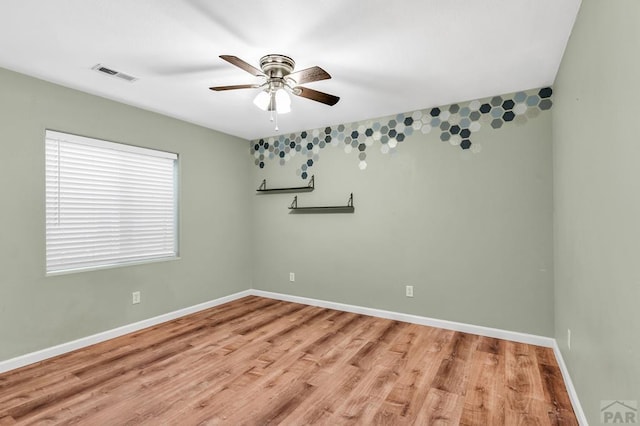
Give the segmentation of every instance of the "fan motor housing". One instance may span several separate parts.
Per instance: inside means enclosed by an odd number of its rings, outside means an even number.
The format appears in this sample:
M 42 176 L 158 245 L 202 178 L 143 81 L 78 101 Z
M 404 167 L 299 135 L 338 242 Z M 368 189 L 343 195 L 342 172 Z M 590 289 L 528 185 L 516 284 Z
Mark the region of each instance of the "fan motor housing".
M 291 73 L 295 67 L 295 61 L 291 58 L 287 56 L 279 54 L 270 54 L 263 56 L 260 60 L 260 66 L 262 70 L 267 76 L 272 77 L 282 78 Z

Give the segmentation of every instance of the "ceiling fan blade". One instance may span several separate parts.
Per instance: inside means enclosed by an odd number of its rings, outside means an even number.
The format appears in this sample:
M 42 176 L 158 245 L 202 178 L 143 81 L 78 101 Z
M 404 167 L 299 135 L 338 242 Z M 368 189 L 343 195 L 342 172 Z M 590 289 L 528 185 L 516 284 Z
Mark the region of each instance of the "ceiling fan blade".
M 229 55 L 220 55 L 219 57 L 224 60 L 234 65 L 255 76 L 261 77 L 266 75 L 262 71 L 256 68 L 239 58 L 235 56 Z
M 239 89 L 258 88 L 262 86 L 258 84 L 244 84 L 242 85 L 236 85 L 222 86 L 210 87 L 210 90 L 217 91 L 234 90 Z
M 336 96 L 304 87 L 299 86 L 294 88 L 294 93 L 298 96 L 313 100 L 319 102 L 332 106 L 338 102 L 340 98 Z
M 324 70 L 318 66 L 314 66 L 306 69 L 291 73 L 286 76 L 288 78 L 292 78 L 297 84 L 301 84 L 328 79 L 331 79 L 331 76 Z

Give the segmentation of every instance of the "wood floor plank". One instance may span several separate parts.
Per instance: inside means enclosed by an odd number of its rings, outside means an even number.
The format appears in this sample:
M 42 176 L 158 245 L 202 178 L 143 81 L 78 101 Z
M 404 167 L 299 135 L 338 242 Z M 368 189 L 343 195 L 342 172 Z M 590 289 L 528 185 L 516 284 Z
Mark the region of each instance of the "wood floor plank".
M 250 296 L 0 375 L 0 425 L 63 424 L 98 425 L 217 424 L 240 425 L 274 424 L 293 425 L 309 424 L 322 425 L 356 424 L 397 425 L 513 425 L 578 425 L 552 349 L 299 304 Z
M 400 375 L 400 371 L 402 363 L 402 359 L 395 356 L 388 360 L 393 360 L 393 364 L 389 362 L 378 364 L 369 375 L 375 378 L 369 387 L 363 386 L 363 392 L 367 392 L 368 395 L 363 406 L 358 410 L 356 415 L 353 419 L 353 423 L 362 424 L 373 424 L 388 395 L 395 385 Z
M 238 397 L 224 404 L 223 410 L 216 410 L 211 420 L 215 421 L 222 420 L 230 424 L 241 424 L 249 419 L 252 424 L 256 419 L 273 420 L 272 417 L 285 417 L 294 409 L 303 401 L 296 398 L 298 392 L 303 392 L 309 396 L 317 389 L 306 380 L 317 366 L 312 362 L 301 356 L 290 365 L 286 372 L 273 372 L 257 380 L 253 391 L 247 396 L 245 390 L 236 389 Z M 254 424 L 266 424 L 257 422 Z
M 494 353 L 479 350 L 474 355 L 471 376 L 468 389 L 465 397 L 463 410 L 460 422 L 461 425 L 476 425 L 480 424 L 489 425 L 497 425 L 504 424 L 504 412 L 505 396 L 503 391 L 504 387 L 504 376 L 505 372 L 504 357 Z
M 286 419 L 287 423 L 294 424 L 298 423 L 303 424 L 318 424 L 327 423 L 329 419 L 334 413 L 336 409 L 342 402 L 345 395 L 351 394 L 353 390 L 365 376 L 359 368 L 348 365 L 341 370 L 341 375 L 315 386 L 318 390 L 314 398 L 303 402 Z
M 370 424 L 373 418 L 400 376 L 400 369 L 403 364 L 402 353 L 391 350 L 394 346 L 396 339 L 401 340 L 401 333 L 408 325 L 395 322 L 381 323 L 382 326 L 360 350 L 352 357 L 348 359 L 348 363 L 362 371 L 365 378 L 350 392 L 342 406 L 338 407 L 334 411 L 333 417 L 336 423 L 351 423 Z
M 538 364 L 549 365 L 553 366 L 557 365 L 553 349 L 539 346 L 534 346 L 534 350 Z
M 550 358 L 545 358 L 545 364 L 539 364 L 540 373 L 544 386 L 545 399 L 551 406 L 548 412 L 552 424 L 557 424 L 578 425 L 573 418 L 573 413 L 571 403 L 568 395 L 566 391 L 566 387 L 560 371 L 559 367 L 553 365 L 549 365 L 551 361 Z
M 293 419 L 303 419 L 303 423 L 308 424 L 321 423 L 328 420 L 343 402 L 346 395 L 351 394 L 365 375 L 364 370 L 350 361 L 359 353 L 358 359 L 362 360 L 362 350 L 372 338 L 388 339 L 390 335 L 378 332 L 376 338 L 376 329 L 363 329 L 364 333 L 335 333 L 341 340 L 330 346 L 326 346 L 323 352 L 319 352 L 314 345 L 313 354 L 306 353 L 305 358 L 313 360 L 320 368 L 315 371 L 307 381 L 318 388 L 314 398 L 304 402 L 289 416 Z M 344 330 L 353 323 L 351 314 L 345 317 L 348 321 L 338 330 Z M 346 376 L 341 384 L 337 385 L 341 392 L 336 392 L 336 377 L 341 377 L 346 374 Z M 292 424 L 296 424 L 295 420 L 291 420 Z
M 451 331 L 411 325 L 409 333 L 404 336 L 404 340 L 399 346 L 397 341 L 392 349 L 401 351 L 405 362 L 398 380 L 379 409 L 374 420 L 381 423 L 394 424 L 413 424 L 422 408 L 439 367 L 440 361 L 445 355 L 444 349 L 455 333 Z
M 478 348 L 476 350 L 493 354 L 500 356 L 504 356 L 505 345 L 505 341 L 500 339 L 483 336 L 478 338 Z
M 441 362 L 440 367 L 435 377 L 433 387 L 449 393 L 464 396 L 468 381 L 471 364 L 470 360 L 477 347 L 478 336 L 460 332 L 456 332 L 453 337 L 447 350 L 448 354 Z
M 508 410 L 518 413 L 526 414 L 533 410 L 539 410 L 540 406 L 534 407 L 532 405 L 534 401 L 544 401 L 544 392 L 541 379 L 534 347 L 530 345 L 514 342 L 506 342 L 505 357 L 505 375 L 507 388 L 506 399 L 508 406 Z
M 463 407 L 463 397 L 459 395 L 447 392 L 437 388 L 431 388 L 428 393 L 425 402 L 416 419 L 415 424 L 420 425 L 441 426 L 458 425 L 461 415 Z

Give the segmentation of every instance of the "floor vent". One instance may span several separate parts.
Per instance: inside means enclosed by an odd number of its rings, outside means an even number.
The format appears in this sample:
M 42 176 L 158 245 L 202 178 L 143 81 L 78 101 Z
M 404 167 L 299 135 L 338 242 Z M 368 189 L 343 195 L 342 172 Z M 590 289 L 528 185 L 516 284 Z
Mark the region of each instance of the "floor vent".
M 105 66 L 101 64 L 98 64 L 91 68 L 98 72 L 103 73 L 107 75 L 121 79 L 128 82 L 133 82 L 137 80 L 137 78 L 132 76 L 112 69 Z

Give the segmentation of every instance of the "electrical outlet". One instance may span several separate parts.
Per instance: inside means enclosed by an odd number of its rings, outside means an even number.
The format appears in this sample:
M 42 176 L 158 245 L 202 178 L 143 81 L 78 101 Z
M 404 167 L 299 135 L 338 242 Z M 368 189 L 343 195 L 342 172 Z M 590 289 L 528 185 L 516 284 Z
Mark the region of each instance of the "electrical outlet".
M 141 293 L 140 291 L 136 291 L 132 293 L 132 304 L 139 304 L 141 301 Z
M 567 329 L 567 345 L 569 350 L 571 350 L 571 330 L 569 329 Z
M 289 281 L 291 282 L 295 282 L 295 274 L 294 272 L 290 272 L 289 277 Z
M 406 297 L 413 297 L 413 286 L 407 285 L 406 288 Z

